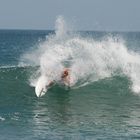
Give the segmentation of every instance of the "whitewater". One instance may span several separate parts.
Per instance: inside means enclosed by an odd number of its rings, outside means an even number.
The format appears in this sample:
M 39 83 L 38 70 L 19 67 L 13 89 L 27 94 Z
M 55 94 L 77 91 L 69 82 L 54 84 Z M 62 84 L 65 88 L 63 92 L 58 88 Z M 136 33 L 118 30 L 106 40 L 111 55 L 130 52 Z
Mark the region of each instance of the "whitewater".
M 50 81 L 54 81 L 58 84 L 60 84 L 62 71 L 66 68 L 70 68 L 70 76 L 72 77 L 70 83 L 71 89 L 79 88 L 87 85 L 99 80 L 119 75 L 120 76 L 127 76 L 131 83 L 129 88 L 135 93 L 140 94 L 140 54 L 128 48 L 124 39 L 119 36 L 106 35 L 106 36 L 99 40 L 97 40 L 91 37 L 83 37 L 79 32 L 73 31 L 68 27 L 66 22 L 62 16 L 59 16 L 56 21 L 55 28 L 55 34 L 51 34 L 47 36 L 45 41 L 41 42 L 36 49 L 27 52 L 22 55 L 21 62 L 26 62 L 26 65 L 38 66 L 37 70 L 33 72 L 29 79 L 30 85 L 35 87 L 44 88 Z

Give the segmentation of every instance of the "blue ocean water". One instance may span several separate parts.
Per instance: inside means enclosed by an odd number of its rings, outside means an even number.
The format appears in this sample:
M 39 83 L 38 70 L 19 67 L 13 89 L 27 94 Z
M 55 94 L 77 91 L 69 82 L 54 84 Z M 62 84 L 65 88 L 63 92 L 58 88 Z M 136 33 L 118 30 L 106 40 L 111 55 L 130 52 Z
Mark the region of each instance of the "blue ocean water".
M 91 31 L 77 32 L 78 35 L 70 34 L 64 38 L 54 38 L 55 31 L 16 30 L 0 30 L 0 112 L 0 140 L 11 139 L 17 140 L 21 139 L 36 140 L 50 140 L 55 139 L 59 140 L 66 139 L 80 140 L 107 139 L 105 140 L 114 139 L 140 139 L 140 116 L 139 75 L 140 59 L 139 55 L 140 49 L 140 32 L 97 32 Z M 31 78 L 42 65 L 32 65 L 34 61 L 38 63 L 38 58 L 45 59 L 47 63 L 46 55 L 54 55 L 53 58 L 58 58 L 59 52 L 66 48 L 65 46 L 69 47 L 73 46 L 75 55 L 71 55 L 72 63 L 71 65 L 75 63 L 81 67 L 79 73 L 86 71 L 87 76 L 79 75 L 77 74 L 80 81 L 78 85 L 68 91 L 62 86 L 56 85 L 49 89 L 45 96 L 37 98 L 33 87 Z M 54 52 L 49 50 L 45 54 L 45 49 L 51 46 L 51 50 L 53 50 L 52 46 L 56 46 L 56 57 Z M 99 59 L 93 59 L 93 55 L 89 56 L 91 51 Z M 84 68 L 91 68 L 89 71 L 95 71 L 89 75 L 87 72 L 89 70 Z M 90 60 L 92 60 L 94 66 L 94 70 L 90 67 L 92 63 Z M 83 68 L 83 63 L 78 64 L 82 61 L 85 63 Z M 127 68 L 122 67 L 126 64 Z

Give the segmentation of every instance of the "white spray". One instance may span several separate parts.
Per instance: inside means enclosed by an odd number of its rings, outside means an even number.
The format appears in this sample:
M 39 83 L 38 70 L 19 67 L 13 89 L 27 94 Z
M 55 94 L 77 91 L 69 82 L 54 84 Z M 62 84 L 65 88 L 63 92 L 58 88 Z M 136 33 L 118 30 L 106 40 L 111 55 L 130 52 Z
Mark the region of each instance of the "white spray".
M 131 79 L 132 83 L 132 90 L 138 94 L 140 91 L 140 55 L 134 52 L 127 49 L 123 40 L 121 39 L 109 37 L 100 41 L 96 41 L 91 38 L 84 38 L 74 33 L 68 34 L 67 25 L 61 15 L 56 21 L 56 30 L 55 34 L 48 37 L 46 41 L 41 44 L 40 45 L 37 50 L 30 53 L 26 54 L 23 58 L 34 64 L 38 64 L 39 68 L 36 73 L 37 76 L 30 78 L 31 85 L 34 85 L 38 89 L 45 88 L 49 81 L 56 81 L 58 84 L 61 80 L 61 75 L 64 68 L 67 67 L 70 69 L 71 80 L 70 82 L 71 88 L 79 87 L 98 80 L 115 75 L 119 74 L 123 74 L 127 76 Z M 35 58 L 34 60 L 34 56 L 38 56 Z

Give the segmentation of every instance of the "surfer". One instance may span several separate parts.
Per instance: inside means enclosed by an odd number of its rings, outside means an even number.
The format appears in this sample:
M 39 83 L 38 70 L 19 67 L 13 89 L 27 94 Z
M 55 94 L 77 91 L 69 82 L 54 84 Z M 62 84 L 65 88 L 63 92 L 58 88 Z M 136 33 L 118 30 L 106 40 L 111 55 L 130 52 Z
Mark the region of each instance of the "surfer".
M 55 81 L 51 81 L 49 82 L 48 80 L 48 85 L 46 82 L 44 85 L 44 82 L 42 84 L 42 81 L 44 81 L 46 80 L 46 77 L 40 77 L 35 88 L 35 90 L 37 97 L 41 97 L 41 96 L 45 95 L 45 94 L 49 88 L 53 86 L 55 83 Z M 62 83 L 67 87 L 70 87 L 70 72 L 68 71 L 71 71 L 67 68 L 65 68 L 62 73 L 60 78 Z
M 65 84 L 63 85 L 69 86 L 70 84 L 70 78 L 69 69 L 67 68 L 66 67 L 62 73 L 61 77 L 61 81 Z M 47 87 L 51 87 L 54 83 L 54 81 L 50 81 L 50 82 L 47 86 Z
M 70 76 L 69 71 L 71 71 L 67 68 L 65 69 L 64 70 L 62 74 L 61 78 L 63 82 L 66 86 L 70 86 Z

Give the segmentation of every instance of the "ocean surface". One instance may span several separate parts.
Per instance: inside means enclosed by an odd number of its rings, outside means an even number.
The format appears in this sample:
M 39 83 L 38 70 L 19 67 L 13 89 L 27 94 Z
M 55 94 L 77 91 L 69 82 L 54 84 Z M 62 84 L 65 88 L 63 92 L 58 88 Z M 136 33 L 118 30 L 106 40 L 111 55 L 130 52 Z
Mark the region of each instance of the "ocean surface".
M 120 140 L 140 139 L 140 56 L 140 32 L 102 32 L 92 31 L 66 32 L 64 28 L 53 31 L 25 30 L 0 30 L 0 139 L 3 140 L 82 140 L 115 140 L 122 139 Z M 56 84 L 48 90 L 48 92 L 43 96 L 39 98 L 36 96 L 35 89 L 36 83 L 39 77 L 46 75 L 51 71 L 55 77 L 59 78 L 59 74 L 64 67 L 69 67 L 71 70 L 74 78 L 70 90 L 58 83 L 60 82 L 56 80 Z

